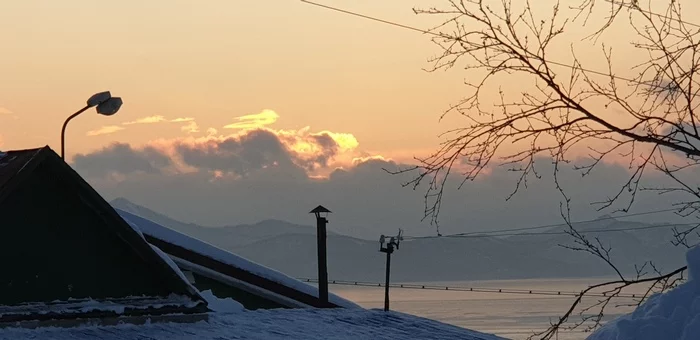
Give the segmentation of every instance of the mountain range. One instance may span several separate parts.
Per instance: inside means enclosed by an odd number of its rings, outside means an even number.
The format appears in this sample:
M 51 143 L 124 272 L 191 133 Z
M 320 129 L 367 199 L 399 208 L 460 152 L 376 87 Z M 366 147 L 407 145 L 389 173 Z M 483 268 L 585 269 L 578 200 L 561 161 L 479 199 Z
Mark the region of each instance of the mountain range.
M 572 237 L 563 233 L 565 226 L 555 226 L 547 229 L 509 233 L 505 237 L 482 236 L 405 239 L 392 256 L 392 281 L 423 282 L 503 279 L 564 278 L 610 276 L 615 272 L 600 259 L 581 251 L 574 251 L 561 246 L 575 246 Z M 278 220 L 266 220 L 253 224 L 216 227 L 207 227 L 178 221 L 122 198 L 111 201 L 112 207 L 132 213 L 237 254 L 256 262 L 295 277 L 316 278 L 316 227 L 294 224 Z M 656 227 L 646 223 L 623 221 L 603 216 L 599 220 L 575 225 L 576 229 L 592 240 L 610 248 L 610 258 L 625 273 L 635 273 L 635 267 L 652 260 L 659 270 L 669 270 L 684 265 L 685 248 L 672 245 L 671 227 Z M 329 231 L 327 241 L 329 279 L 334 280 L 368 281 L 377 282 L 384 280 L 386 254 L 379 252 L 379 241 L 365 240 Z

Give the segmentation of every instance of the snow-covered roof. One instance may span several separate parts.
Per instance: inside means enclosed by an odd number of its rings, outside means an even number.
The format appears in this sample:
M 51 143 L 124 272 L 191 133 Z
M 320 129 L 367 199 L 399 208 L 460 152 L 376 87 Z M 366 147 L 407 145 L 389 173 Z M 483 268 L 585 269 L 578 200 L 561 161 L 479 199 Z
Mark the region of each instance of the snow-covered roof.
M 5 287 L 0 312 L 0 321 L 35 321 L 55 318 L 92 317 L 96 315 L 117 314 L 161 315 L 175 313 L 199 313 L 207 311 L 205 300 L 169 262 L 169 258 L 160 256 L 156 250 L 129 226 L 99 194 L 49 147 L 8 151 L 0 160 L 0 208 L 16 218 L 5 219 L 2 226 L 24 230 L 24 233 L 12 233 L 6 241 L 18 246 L 5 249 L 4 255 L 13 255 L 23 259 L 21 270 L 10 266 L 4 274 L 16 282 Z M 73 223 L 72 219 L 88 213 L 100 218 L 76 221 L 72 227 L 73 232 L 80 232 L 81 228 L 98 228 L 113 237 L 102 237 L 100 233 L 79 240 L 67 234 L 55 235 L 54 225 L 58 219 L 59 223 Z M 48 214 L 61 211 L 49 219 L 27 220 L 28 216 L 33 216 L 38 210 Z M 27 190 L 39 191 L 44 200 L 25 199 Z M 90 262 L 76 264 L 75 260 L 89 254 Z M 54 190 L 53 181 L 61 181 L 61 190 Z M 56 201 L 69 200 L 64 206 L 56 206 Z M 113 247 L 110 240 L 122 240 Z M 73 252 L 59 251 L 68 246 Z M 56 240 L 44 244 L 39 240 Z M 123 255 L 130 252 L 133 257 Z M 24 246 L 32 243 L 35 247 Z M 162 298 L 169 295 L 174 298 Z
M 0 153 L 0 189 L 24 167 L 41 149 L 30 149 L 28 150 L 20 150 L 4 152 Z
M 188 296 L 173 295 L 164 298 L 158 297 L 145 297 L 139 296 L 116 299 L 105 301 L 98 301 L 91 299 L 76 299 L 68 301 L 58 301 L 50 303 L 33 303 L 11 306 L 0 306 L 0 316 L 7 322 L 16 319 L 25 319 L 20 316 L 27 315 L 36 315 L 45 316 L 41 318 L 47 320 L 53 318 L 64 318 L 68 315 L 76 317 L 85 317 L 85 313 L 98 312 L 108 312 L 112 316 L 119 316 L 124 315 L 126 310 L 144 310 L 156 308 L 187 306 L 192 307 L 196 306 L 200 302 L 191 300 Z
M 33 339 L 73 340 L 90 339 L 115 340 L 127 339 L 172 340 L 196 339 L 201 340 L 213 339 L 222 340 L 234 339 L 265 340 L 323 339 L 330 340 L 382 339 L 489 340 L 501 340 L 502 338 L 461 328 L 431 320 L 400 313 L 375 310 L 349 309 L 276 309 L 270 310 L 242 311 L 228 314 L 220 313 L 211 313 L 208 321 L 202 321 L 195 323 L 154 323 L 142 325 L 124 324 L 113 326 L 84 326 L 69 328 L 50 327 L 33 329 L 10 328 L 0 329 L 0 340 Z
M 317 288 L 277 271 L 253 262 L 200 240 L 191 237 L 141 217 L 119 209 L 115 209 L 122 217 L 126 221 L 134 228 L 147 235 L 190 250 L 208 257 L 254 274 L 306 294 L 317 297 L 319 292 Z M 361 308 L 356 304 L 333 294 L 329 294 L 329 302 L 341 307 L 352 308 Z

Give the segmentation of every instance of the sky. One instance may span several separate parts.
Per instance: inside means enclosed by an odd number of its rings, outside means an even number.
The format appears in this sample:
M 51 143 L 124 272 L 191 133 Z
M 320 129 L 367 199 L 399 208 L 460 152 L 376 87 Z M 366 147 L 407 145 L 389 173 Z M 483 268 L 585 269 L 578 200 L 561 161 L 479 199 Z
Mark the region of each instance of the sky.
M 306 211 L 322 202 L 337 212 L 342 228 L 364 235 L 410 227 L 417 233 L 433 231 L 422 222 L 422 192 L 401 187 L 401 179 L 382 170 L 410 165 L 414 156 L 426 156 L 439 144 L 438 134 L 464 121 L 452 115 L 440 121 L 440 114 L 465 94 L 464 74 L 459 67 L 449 71 L 427 72 L 429 58 L 440 51 L 423 34 L 333 12 L 293 0 L 228 1 L 126 0 L 117 2 L 29 0 L 0 1 L 0 149 L 19 149 L 48 145 L 59 151 L 60 126 L 66 117 L 81 108 L 92 93 L 108 90 L 125 101 L 117 115 L 105 117 L 89 111 L 72 121 L 67 130 L 67 160 L 107 198 L 124 197 L 180 219 L 210 225 L 248 223 L 271 217 L 307 223 Z M 456 194 L 445 211 L 448 230 L 495 228 L 516 223 L 544 223 L 559 220 L 558 195 L 544 180 L 536 201 L 525 197 L 520 204 L 504 203 L 513 181 L 493 175 Z M 430 27 L 437 19 L 413 14 L 413 6 L 444 5 L 445 1 L 365 0 L 329 0 L 321 2 L 419 27 Z M 573 26 L 570 39 L 554 49 L 554 56 L 571 61 L 569 42 L 574 41 L 585 51 L 589 43 L 579 41 L 586 29 Z M 618 60 L 629 62 L 631 49 L 623 31 L 613 31 L 605 38 L 616 44 Z M 595 182 L 587 185 L 573 178 L 571 183 L 585 191 L 606 193 L 610 186 Z M 601 65 L 602 54 L 584 53 L 581 58 L 594 68 Z M 596 215 L 583 198 L 580 217 Z M 502 87 L 517 89 L 518 82 L 505 82 Z M 549 11 L 548 2 L 536 3 L 542 11 Z M 606 170 L 623 175 L 625 169 L 612 167 Z

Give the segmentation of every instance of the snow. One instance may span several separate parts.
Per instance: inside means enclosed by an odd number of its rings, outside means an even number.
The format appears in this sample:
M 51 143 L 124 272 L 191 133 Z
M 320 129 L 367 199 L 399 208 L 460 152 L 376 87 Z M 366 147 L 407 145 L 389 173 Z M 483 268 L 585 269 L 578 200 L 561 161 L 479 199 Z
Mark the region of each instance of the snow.
M 686 253 L 686 259 L 688 264 L 689 280 L 667 292 L 653 295 L 630 314 L 622 316 L 606 324 L 590 336 L 587 340 L 656 340 L 660 339 L 669 340 L 694 340 L 700 338 L 700 246 L 696 246 Z
M 152 249 L 156 252 L 163 261 L 167 263 L 170 268 L 177 273 L 182 280 L 187 283 L 190 288 L 190 291 L 199 294 L 199 292 L 196 287 L 193 286 L 184 274 L 180 269 L 169 256 L 157 247 L 153 245 L 150 245 Z
M 187 278 L 172 260 L 170 257 L 157 247 L 153 245 L 150 245 L 153 250 L 158 254 L 161 259 L 167 263 L 170 268 L 176 272 L 181 279 L 187 282 L 190 282 Z
M 164 298 L 130 297 L 105 301 L 100 301 L 92 299 L 72 299 L 68 301 L 58 301 L 50 303 L 33 303 L 14 306 L 0 306 L 0 316 L 15 315 L 22 315 L 65 314 L 84 313 L 98 311 L 113 312 L 117 314 L 123 314 L 126 309 L 138 309 L 161 308 L 168 306 L 183 306 L 192 307 L 198 303 L 186 296 L 174 295 Z
M 318 339 L 339 340 L 373 339 L 382 340 L 386 339 L 483 340 L 502 340 L 502 338 L 465 329 L 431 320 L 400 313 L 375 310 L 349 309 L 284 309 L 266 310 L 262 309 L 254 311 L 247 310 L 232 314 L 210 313 L 208 321 L 201 321 L 194 323 L 159 323 L 153 322 L 142 325 L 124 324 L 113 326 L 101 326 L 89 325 L 69 328 L 53 327 L 44 327 L 35 329 L 19 328 L 0 328 L 0 340 L 37 339 L 68 340 L 98 339 L 109 340 L 187 340 L 191 339 L 206 340 L 225 340 L 234 339 L 267 340 L 287 339 L 294 340 Z
M 200 292 L 207 302 L 209 309 L 215 312 L 224 313 L 233 313 L 240 312 L 244 310 L 244 306 L 231 298 L 222 299 L 215 296 L 211 290 L 207 290 Z
M 132 227 L 148 235 L 185 248 L 227 264 L 244 270 L 312 296 L 318 296 L 318 288 L 309 285 L 275 270 L 269 268 L 258 264 L 202 241 L 168 228 L 136 215 L 119 209 L 115 209 Z M 333 294 L 329 294 L 329 300 L 336 305 L 347 308 L 361 308 L 356 304 Z
M 145 238 L 142 232 L 138 226 L 134 223 L 120 214 L 123 220 L 135 231 L 145 240 Z M 120 212 L 119 210 L 116 211 Z

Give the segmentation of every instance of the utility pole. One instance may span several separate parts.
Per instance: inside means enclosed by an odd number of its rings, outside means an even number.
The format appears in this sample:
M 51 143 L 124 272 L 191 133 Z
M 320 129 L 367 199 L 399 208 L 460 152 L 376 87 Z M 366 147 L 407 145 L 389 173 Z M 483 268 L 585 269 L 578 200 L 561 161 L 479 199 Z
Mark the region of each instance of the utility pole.
M 328 284 L 327 261 L 327 251 L 326 246 L 327 232 L 326 228 L 328 221 L 326 217 L 331 211 L 320 205 L 310 212 L 315 214 L 317 226 L 317 252 L 318 274 L 318 287 L 319 293 L 318 297 L 322 307 L 329 307 L 328 298 Z
M 380 252 L 383 252 L 387 254 L 386 263 L 385 290 L 384 311 L 389 311 L 389 297 L 390 275 L 391 255 L 394 251 L 394 246 L 398 251 L 399 247 L 399 244 L 402 239 L 402 231 L 400 228 L 397 237 L 391 237 L 389 242 L 384 246 L 386 236 L 382 235 L 380 237 Z

